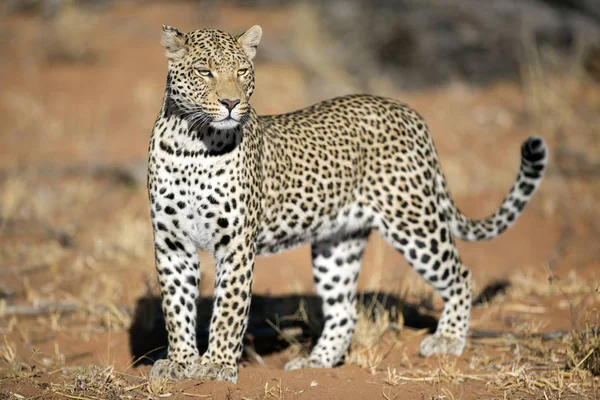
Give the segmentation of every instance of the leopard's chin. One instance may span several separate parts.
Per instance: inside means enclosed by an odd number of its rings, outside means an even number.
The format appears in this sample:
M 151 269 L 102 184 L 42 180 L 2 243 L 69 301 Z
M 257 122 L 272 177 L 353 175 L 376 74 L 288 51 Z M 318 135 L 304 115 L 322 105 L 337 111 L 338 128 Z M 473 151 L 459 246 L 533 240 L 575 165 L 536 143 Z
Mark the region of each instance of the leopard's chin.
M 211 127 L 217 130 L 232 130 L 238 128 L 240 125 L 240 121 L 230 118 L 226 118 L 226 119 L 218 121 L 214 121 L 210 123 Z

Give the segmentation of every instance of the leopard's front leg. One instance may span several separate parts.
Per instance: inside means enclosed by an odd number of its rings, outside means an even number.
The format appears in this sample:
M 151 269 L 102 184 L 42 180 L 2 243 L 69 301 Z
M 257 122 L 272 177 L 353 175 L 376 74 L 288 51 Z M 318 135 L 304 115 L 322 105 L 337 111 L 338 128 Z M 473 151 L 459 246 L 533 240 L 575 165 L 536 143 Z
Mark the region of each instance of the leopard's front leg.
M 198 376 L 209 379 L 227 381 L 237 383 L 238 375 L 238 365 L 242 352 L 242 340 L 246 329 L 250 304 L 255 256 L 255 235 L 249 232 L 236 235 L 233 229 L 232 235 L 225 234 L 221 237 L 215 251 L 216 269 L 216 276 L 213 308 L 209 336 L 209 344 L 207 350 L 202 357 L 201 364 Z
M 162 307 L 165 318 L 168 335 L 168 359 L 156 361 L 150 373 L 149 378 L 169 378 L 175 380 L 196 376 L 199 363 L 199 354 L 196 342 L 196 320 L 197 316 L 196 303 L 198 292 L 199 277 L 198 272 L 198 258 L 195 245 L 191 241 L 175 236 L 174 230 L 167 229 L 166 223 L 154 220 L 154 226 L 156 266 L 162 301 Z
M 215 246 L 216 274 L 214 301 L 209 336 L 209 346 L 203 356 L 199 357 L 196 341 L 196 301 L 198 294 L 198 258 L 194 244 L 173 237 L 165 231 L 158 230 L 155 234 L 156 265 L 169 341 L 168 359 L 156 361 L 150 373 L 149 378 L 169 378 L 174 380 L 193 378 L 237 382 L 238 374 L 238 363 L 241 357 L 243 335 L 246 329 L 250 303 L 255 255 L 254 235 L 237 235 L 232 239 L 235 229 L 223 235 Z

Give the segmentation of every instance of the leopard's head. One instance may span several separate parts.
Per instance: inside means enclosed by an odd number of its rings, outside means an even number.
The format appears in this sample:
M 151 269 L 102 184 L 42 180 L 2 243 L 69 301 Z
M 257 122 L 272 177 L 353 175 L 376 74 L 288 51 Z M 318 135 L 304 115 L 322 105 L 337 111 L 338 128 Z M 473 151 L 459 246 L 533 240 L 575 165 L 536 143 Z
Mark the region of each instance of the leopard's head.
M 238 37 L 222 31 L 206 29 L 181 34 L 176 28 L 163 25 L 163 35 L 162 42 L 165 47 L 168 60 L 167 100 L 171 102 L 175 109 L 194 125 L 209 126 L 217 130 L 236 129 L 248 119 L 250 110 L 249 99 L 254 89 L 254 66 L 252 61 L 256 54 L 256 50 L 262 35 L 262 29 L 258 26 L 254 26 Z

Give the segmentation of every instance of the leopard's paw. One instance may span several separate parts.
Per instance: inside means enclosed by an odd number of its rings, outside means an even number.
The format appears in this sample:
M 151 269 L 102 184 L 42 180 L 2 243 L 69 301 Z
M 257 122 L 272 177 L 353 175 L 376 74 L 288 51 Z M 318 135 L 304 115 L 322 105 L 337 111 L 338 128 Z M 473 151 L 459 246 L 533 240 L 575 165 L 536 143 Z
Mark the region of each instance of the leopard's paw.
M 196 366 L 194 373 L 194 378 L 198 378 L 207 380 L 224 381 L 231 382 L 237 385 L 238 377 L 238 367 L 236 366 L 225 365 L 217 363 L 209 362 L 205 362 L 207 363 L 202 363 Z
M 191 377 L 190 376 L 190 365 L 187 363 L 178 362 L 166 359 L 156 360 L 149 374 L 148 379 L 164 379 L 179 380 Z
M 299 357 L 292 360 L 287 363 L 284 368 L 287 371 L 310 368 L 328 368 L 333 367 L 325 364 L 319 361 L 312 359 L 308 357 Z

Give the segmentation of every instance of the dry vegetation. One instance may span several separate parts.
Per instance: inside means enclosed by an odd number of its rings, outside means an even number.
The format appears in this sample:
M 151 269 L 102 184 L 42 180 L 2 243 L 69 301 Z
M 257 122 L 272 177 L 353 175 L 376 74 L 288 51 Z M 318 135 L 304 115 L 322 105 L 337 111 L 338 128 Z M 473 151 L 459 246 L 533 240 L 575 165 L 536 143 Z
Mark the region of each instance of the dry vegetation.
M 163 71 L 131 89 L 139 113 L 129 118 L 109 107 L 105 97 L 97 109 L 80 107 L 84 112 L 71 118 L 33 87 L 55 78 L 63 67 L 69 72 L 102 73 L 102 39 L 95 49 L 81 40 L 107 31 L 113 18 L 130 18 L 133 9 L 126 7 L 114 14 L 94 13 L 94 25 L 80 24 L 81 14 L 93 12 L 70 7 L 44 27 L 24 17 L 15 17 L 30 45 L 43 32 L 46 60 L 15 56 L 23 68 L 13 71 L 16 84 L 0 95 L 0 116 L 6 123 L 0 137 L 3 149 L 0 168 L 0 399 L 50 398 L 91 399 L 204 398 L 255 399 L 334 398 L 341 392 L 345 398 L 420 398 L 429 399 L 514 398 L 566 399 L 597 398 L 600 370 L 600 248 L 597 244 L 600 236 L 600 88 L 582 67 L 587 47 L 567 57 L 527 45 L 521 85 L 508 82 L 499 88 L 473 89 L 458 83 L 420 93 L 391 93 L 423 105 L 434 126 L 445 128 L 447 115 L 454 115 L 457 128 L 470 126 L 473 114 L 461 115 L 449 103 L 468 108 L 484 98 L 476 129 L 487 129 L 512 146 L 530 131 L 542 133 L 551 143 L 553 162 L 531 214 L 553 220 L 557 238 L 544 260 L 517 266 L 503 276 L 511 282 L 507 290 L 474 309 L 473 336 L 463 357 L 417 358 L 418 344 L 426 330 L 403 328 L 401 309 L 391 312 L 375 302 L 360 309 L 356 332 L 344 366 L 332 372 L 311 371 L 299 376 L 279 371 L 286 360 L 306 350 L 296 342 L 285 353 L 256 358 L 243 369 L 240 387 L 197 382 L 146 381 L 147 368 L 133 369 L 126 341 L 135 300 L 146 293 L 156 293 L 152 254 L 152 238 L 143 179 L 139 179 L 147 135 L 160 97 Z M 373 239 L 360 285 L 364 289 L 385 286 L 427 315 L 438 315 L 441 302 L 428 287 L 377 239 Z M 310 273 L 279 275 L 281 266 L 309 262 L 304 251 L 262 262 L 266 272 L 257 276 L 256 290 L 265 293 L 277 286 L 291 292 L 310 289 Z M 354 85 L 343 74 L 314 67 L 323 61 L 317 39 L 301 46 L 312 55 L 298 71 L 289 60 L 263 60 L 265 70 L 295 77 L 325 74 L 322 78 L 342 82 L 330 86 L 341 91 Z M 450 159 L 460 149 L 441 132 L 435 136 L 449 171 L 462 171 L 465 166 Z M 499 159 L 494 149 L 482 156 L 484 173 L 514 165 Z M 496 203 L 499 192 L 489 192 L 488 181 L 469 179 L 480 183 L 472 188 L 483 202 Z M 302 92 L 301 78 L 289 102 L 307 104 L 318 94 Z M 210 260 L 202 254 L 205 294 L 210 294 L 212 274 Z M 154 43 L 156 38 L 134 24 L 115 34 L 125 35 L 137 29 L 145 42 Z M 484 265 L 473 267 L 478 291 L 488 283 Z M 153 9 L 139 18 L 160 27 L 163 11 Z M 467 131 L 458 141 L 495 143 L 492 139 Z M 144 132 L 120 145 L 109 144 L 124 137 L 124 129 Z M 58 95 L 62 107 L 77 107 L 78 98 Z M 257 109 L 274 108 L 257 90 Z M 537 231 L 521 240 L 534 240 L 549 233 Z M 302 8 L 299 16 L 288 18 L 308 18 L 314 10 Z M 504 255 L 500 250 L 488 256 L 501 264 Z M 96 148 L 111 154 L 108 161 L 94 153 Z M 384 77 L 369 87 L 386 87 Z M 293 277 L 296 282 L 277 280 L 277 276 Z M 128 108 L 130 98 L 113 107 Z M 225 16 L 240 14 L 234 9 L 225 10 Z M 35 86 L 20 83 L 24 75 Z M 494 243 L 481 251 L 493 252 Z M 259 19 L 272 14 L 256 12 Z M 159 47 L 146 47 L 159 54 Z M 509 182 L 493 176 L 492 181 Z M 393 312 L 400 312 L 398 323 Z

